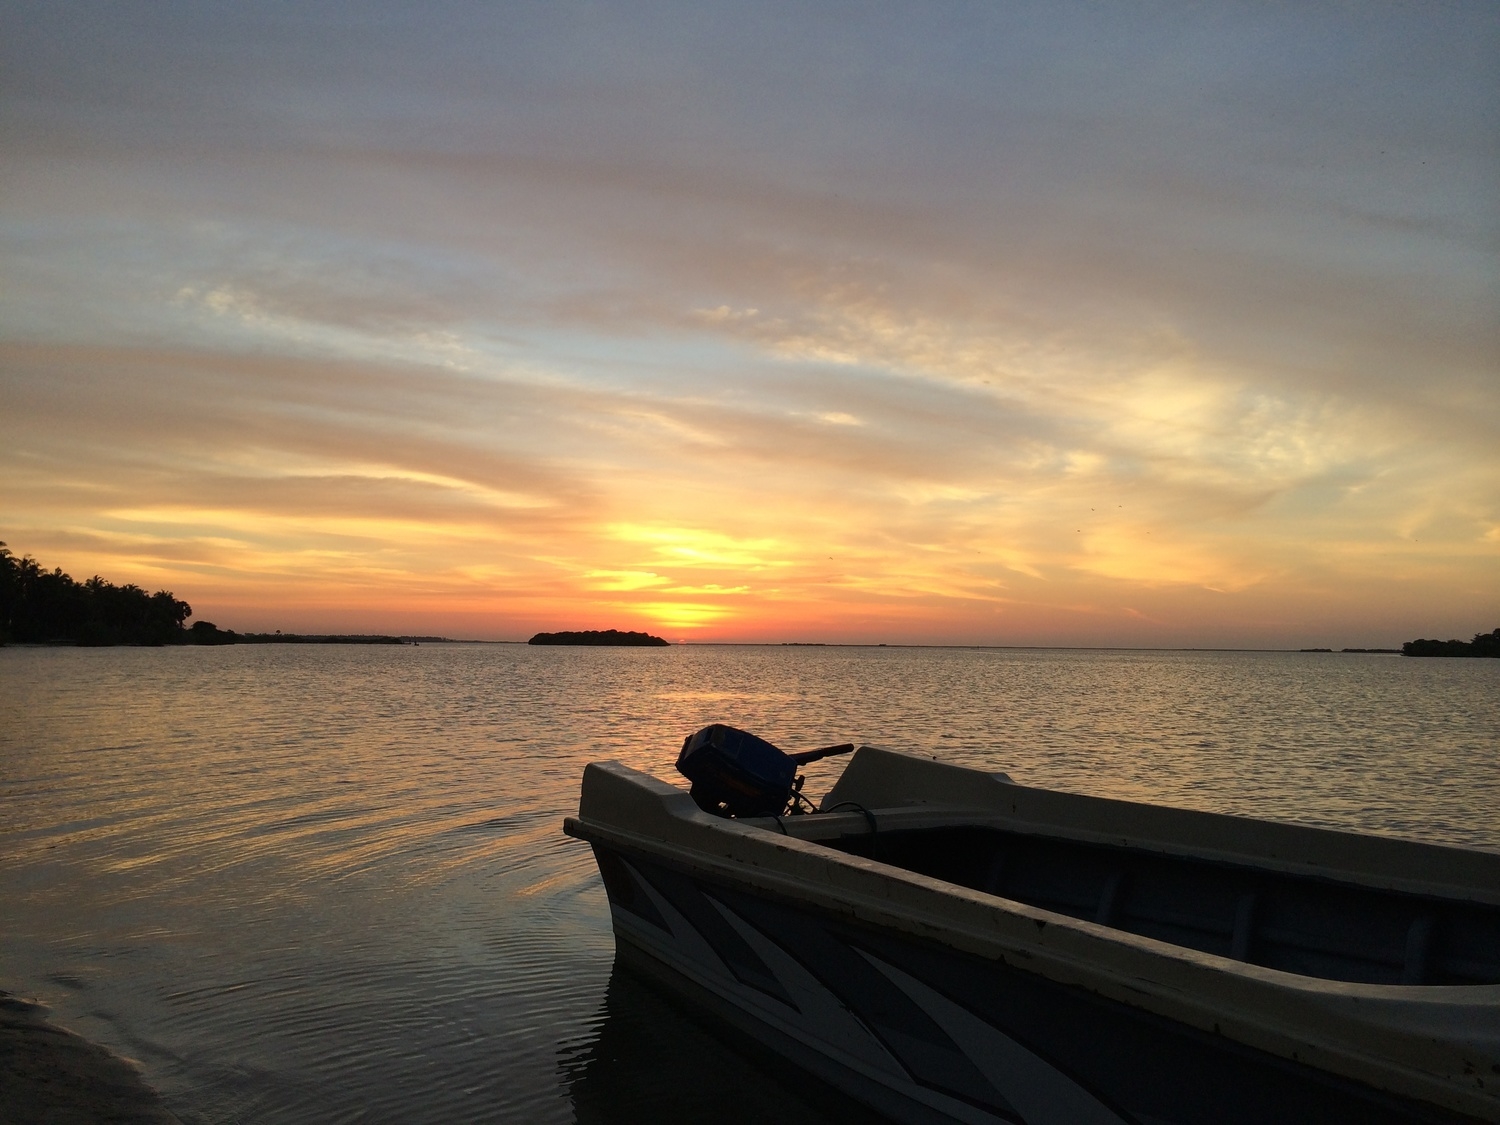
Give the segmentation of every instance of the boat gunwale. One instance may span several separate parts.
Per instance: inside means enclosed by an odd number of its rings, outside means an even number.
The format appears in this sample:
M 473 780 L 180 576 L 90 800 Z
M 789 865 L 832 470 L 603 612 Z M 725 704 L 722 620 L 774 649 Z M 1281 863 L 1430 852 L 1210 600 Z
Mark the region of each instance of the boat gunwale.
M 1300 992 L 1326 993 L 1382 1000 L 1492 999 L 1500 1010 L 1500 984 L 1392 984 L 1350 981 L 1299 974 L 1232 958 L 1052 910 L 792 836 L 774 834 L 761 841 L 749 836 L 751 843 L 769 843 L 779 851 L 795 851 L 838 867 L 857 870 L 887 881 L 898 881 L 941 900 L 968 901 L 971 905 L 1003 911 L 1044 927 L 1065 928 L 1112 946 L 1136 947 L 1140 952 L 1206 969 L 1220 975 L 1233 975 Z M 564 832 L 586 842 L 600 841 L 648 854 L 686 875 L 711 870 L 714 878 L 742 890 L 759 892 L 789 904 L 812 905 L 826 913 L 853 917 L 869 924 L 898 923 L 895 928 L 931 939 L 933 932 L 967 934 L 978 940 L 972 945 L 940 940 L 981 956 L 994 956 L 997 943 L 1021 957 L 1056 960 L 1061 964 L 1090 963 L 1085 959 L 1039 950 L 1036 944 L 957 924 L 940 927 L 918 920 L 904 926 L 899 922 L 916 911 L 896 909 L 888 896 L 870 895 L 842 888 L 813 887 L 808 879 L 726 855 L 718 857 L 694 847 L 582 817 L 565 817 Z M 712 829 L 743 823 L 705 815 Z M 830 903 L 849 907 L 847 911 L 824 908 Z
M 919 804 L 868 809 L 877 822 L 874 830 L 865 812 L 824 812 L 782 817 L 742 818 L 737 822 L 827 847 L 834 840 L 946 828 L 988 828 L 1034 838 L 1083 844 L 1228 867 L 1247 872 L 1264 872 L 1338 886 L 1350 886 L 1448 902 L 1500 907 L 1500 887 L 1486 888 L 1467 883 L 1445 883 L 1327 865 L 1250 852 L 1200 847 L 1157 838 L 1135 837 L 1063 826 L 1042 826 L 1035 820 L 980 807 Z M 1258 823 L 1344 836 L 1361 834 L 1290 822 L 1262 821 Z M 1442 850 L 1448 846 L 1398 837 L 1365 837 Z M 1202 813 L 1217 818 L 1234 814 Z

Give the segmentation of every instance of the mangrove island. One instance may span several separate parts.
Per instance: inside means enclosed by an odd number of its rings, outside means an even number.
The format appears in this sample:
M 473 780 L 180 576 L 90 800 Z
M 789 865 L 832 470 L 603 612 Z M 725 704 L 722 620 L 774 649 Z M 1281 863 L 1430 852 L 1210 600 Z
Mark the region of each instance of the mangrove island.
M 1478 657 L 1500 658 L 1500 627 L 1487 634 L 1477 633 L 1469 643 L 1455 639 L 1445 640 L 1419 639 L 1403 643 L 1402 650 L 1403 655 L 1421 657 Z
M 537 633 L 527 642 L 531 645 L 623 646 L 643 647 L 665 646 L 669 644 L 667 640 L 643 632 L 607 630 L 562 631 L 550 633 L 545 632 Z

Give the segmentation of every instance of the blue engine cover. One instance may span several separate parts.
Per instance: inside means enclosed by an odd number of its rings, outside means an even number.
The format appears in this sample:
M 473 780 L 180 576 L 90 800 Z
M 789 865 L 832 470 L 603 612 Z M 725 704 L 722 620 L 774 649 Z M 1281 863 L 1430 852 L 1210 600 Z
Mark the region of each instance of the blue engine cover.
M 770 743 L 747 732 L 722 724 L 713 724 L 698 731 L 686 739 L 676 764 L 678 771 L 691 781 L 691 796 L 702 809 L 722 815 L 741 817 L 778 815 L 784 811 L 791 796 L 797 765 L 794 759 Z

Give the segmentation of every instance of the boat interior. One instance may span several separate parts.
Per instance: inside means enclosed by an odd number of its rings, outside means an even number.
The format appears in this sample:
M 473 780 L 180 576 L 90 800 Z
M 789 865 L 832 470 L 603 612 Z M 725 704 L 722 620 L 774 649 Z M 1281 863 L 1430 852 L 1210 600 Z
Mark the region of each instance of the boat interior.
M 1385 889 L 1309 874 L 1272 870 L 1128 846 L 1073 840 L 976 824 L 883 829 L 874 813 L 859 812 L 785 819 L 794 834 L 829 847 L 977 891 L 1180 946 L 1292 973 L 1335 981 L 1416 985 L 1500 984 L 1500 906 Z

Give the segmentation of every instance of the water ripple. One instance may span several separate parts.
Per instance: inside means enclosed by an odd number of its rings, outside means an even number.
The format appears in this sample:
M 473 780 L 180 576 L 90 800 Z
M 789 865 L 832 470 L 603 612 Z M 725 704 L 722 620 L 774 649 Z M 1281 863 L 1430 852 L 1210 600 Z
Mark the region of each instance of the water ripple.
M 419 648 L 253 647 L 168 650 L 0 650 L 0 889 L 11 912 L 0 942 L 9 987 L 43 995 L 69 1025 L 139 1059 L 187 1123 L 689 1120 L 827 1122 L 842 1114 L 725 1048 L 692 1021 L 611 969 L 614 943 L 589 849 L 560 835 L 586 761 L 610 757 L 667 775 L 684 734 L 709 721 L 731 721 L 793 749 L 848 740 L 907 747 L 1056 788 L 1488 847 L 1500 846 L 1500 663 L 1299 654 L 1062 653 L 979 650 L 700 648 L 597 650 L 425 645 Z M 843 765 L 836 759 L 809 767 L 809 792 L 820 791 Z

